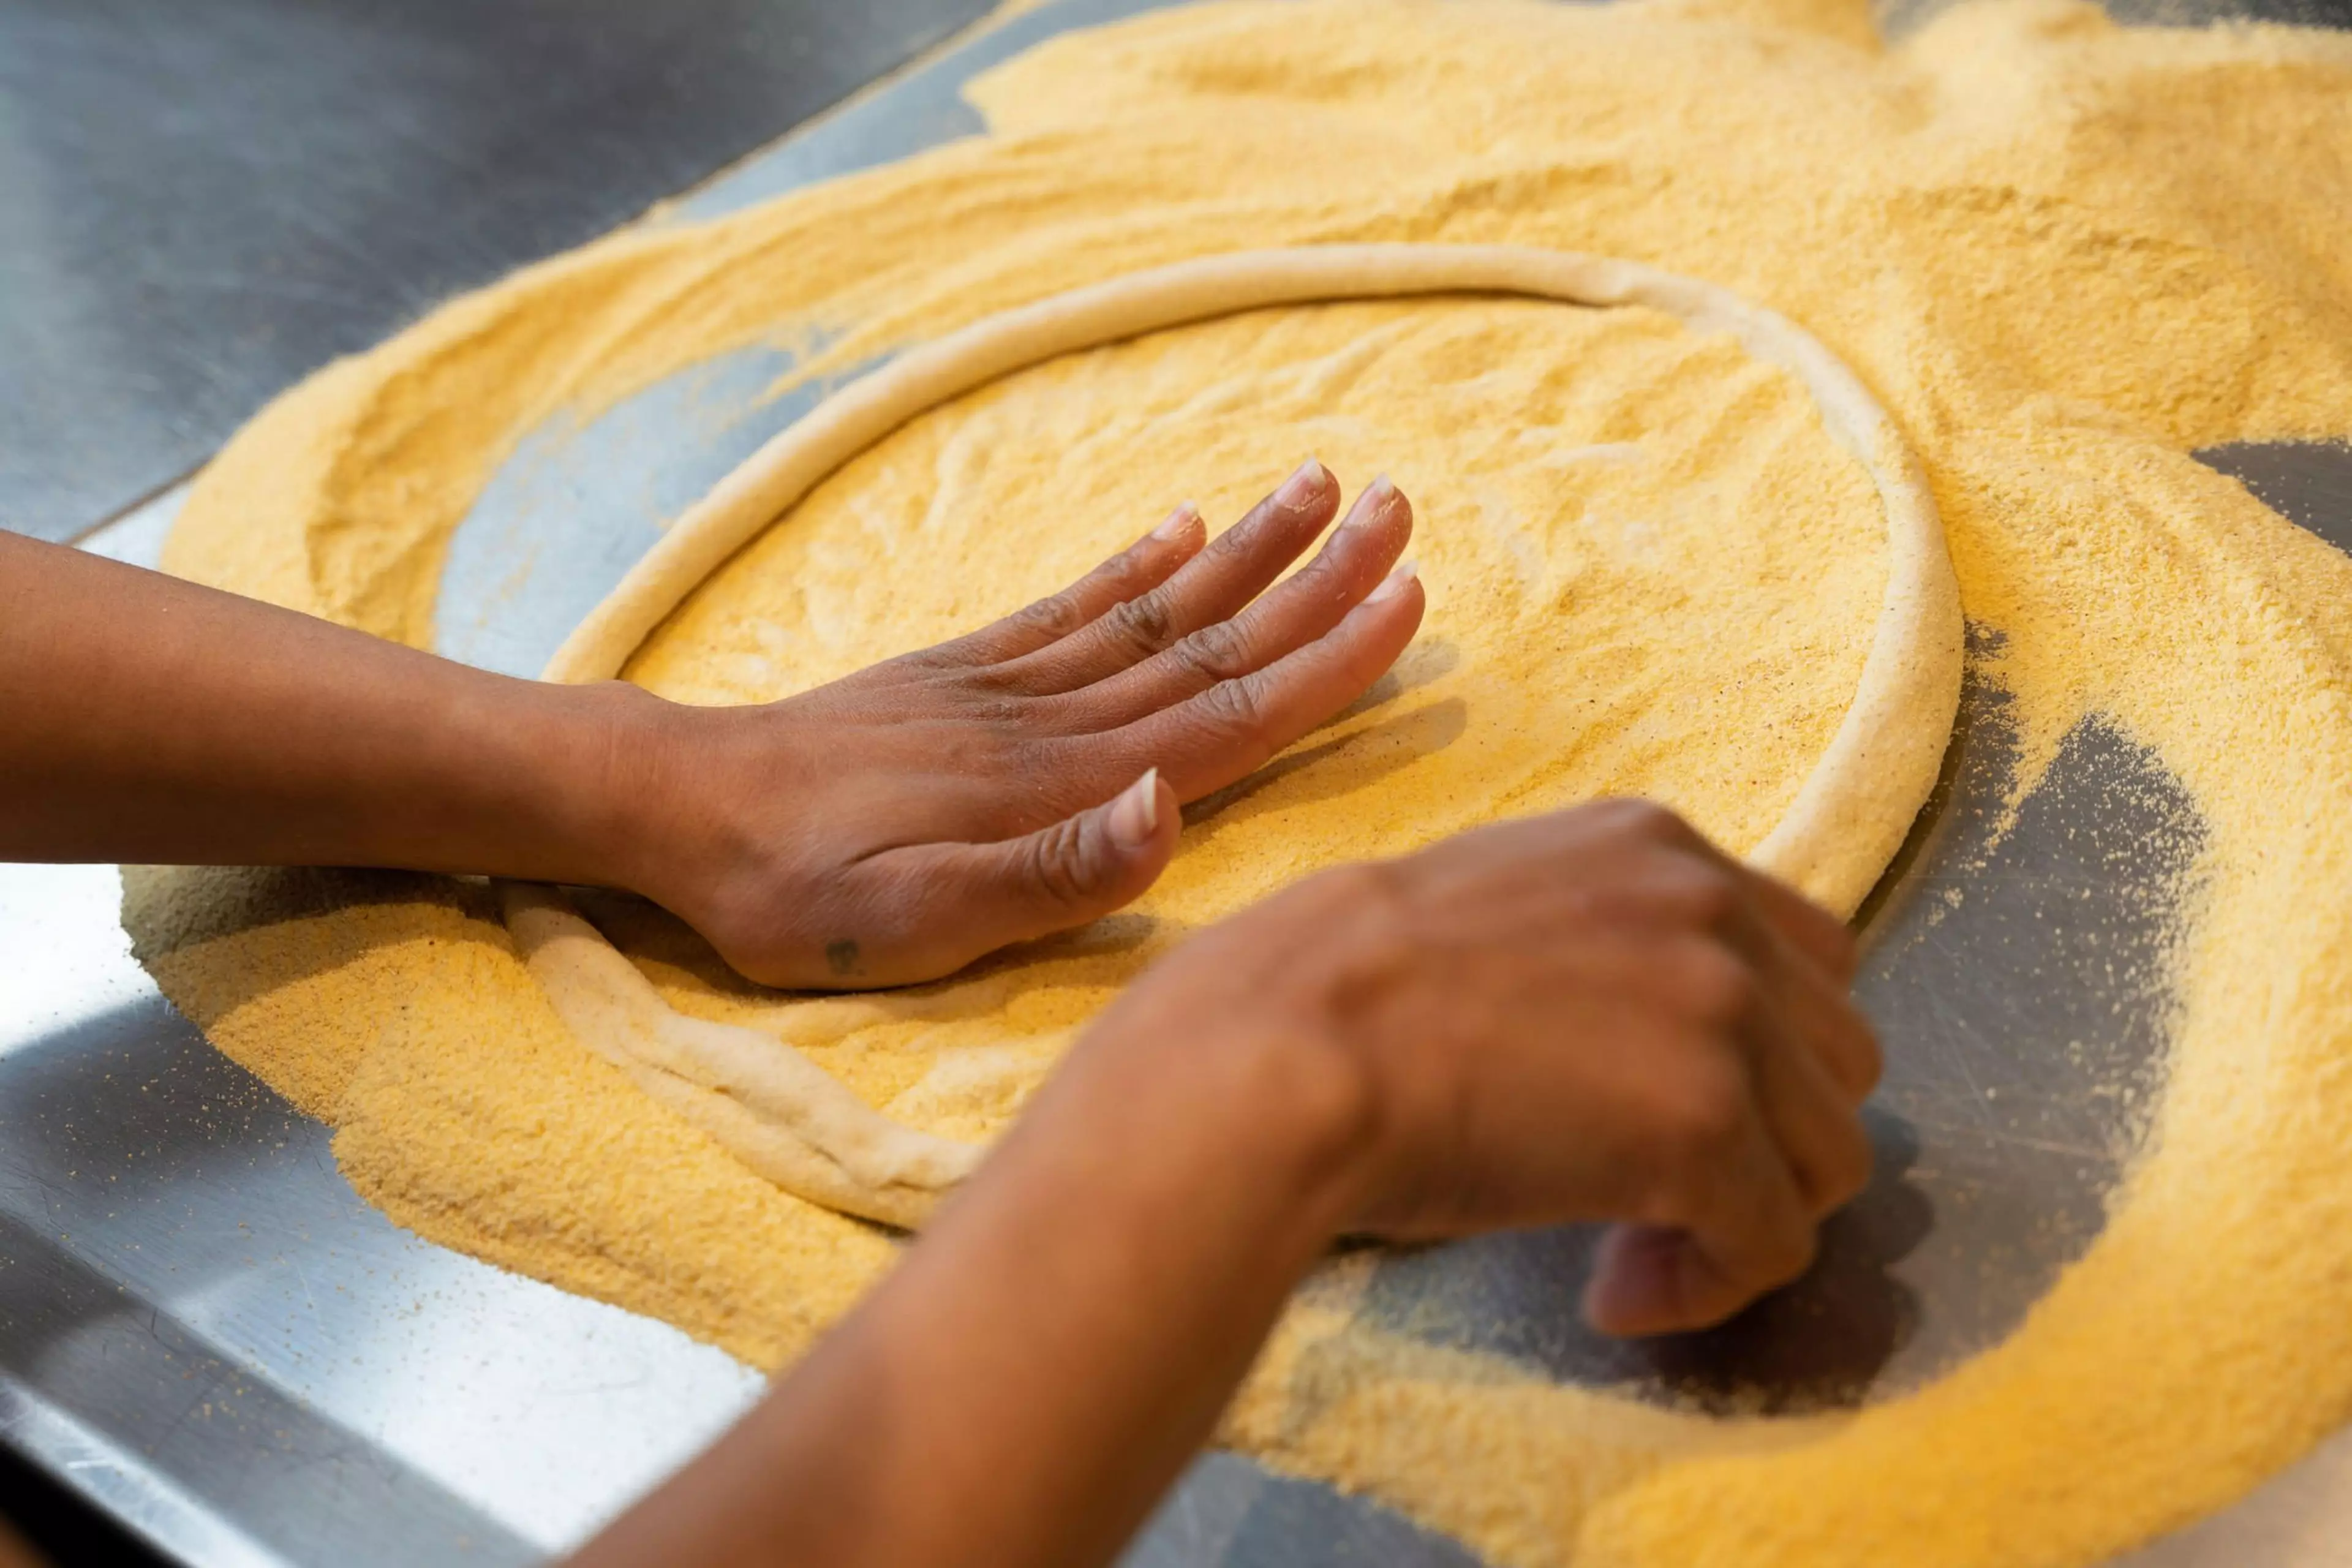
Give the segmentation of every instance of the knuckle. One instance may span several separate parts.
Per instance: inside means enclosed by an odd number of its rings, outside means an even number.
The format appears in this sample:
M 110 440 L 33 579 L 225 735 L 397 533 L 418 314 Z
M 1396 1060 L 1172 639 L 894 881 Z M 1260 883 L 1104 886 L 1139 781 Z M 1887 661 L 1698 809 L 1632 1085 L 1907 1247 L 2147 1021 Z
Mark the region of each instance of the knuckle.
M 1715 1168 L 1742 1142 L 1747 1132 L 1748 1093 L 1744 1074 L 1728 1063 L 1709 1059 L 1706 1064 L 1685 1074 L 1659 1111 L 1663 1145 L 1674 1167 L 1688 1175 Z
M 1716 936 L 1730 933 L 1740 926 L 1748 912 L 1747 895 L 1735 873 L 1728 867 L 1675 853 L 1661 858 L 1645 879 L 1652 906 L 1662 919 Z
M 1277 521 L 1289 514 L 1276 495 L 1269 495 L 1247 510 L 1233 526 L 1218 535 L 1210 542 L 1207 553 L 1222 562 L 1245 560 L 1263 544 Z
M 1675 982 L 1676 995 L 1687 1017 L 1714 1033 L 1731 1032 L 1752 1017 L 1762 1001 L 1762 982 L 1747 962 L 1726 947 L 1713 942 L 1693 943 L 1680 962 Z
M 1322 601 L 1344 605 L 1349 601 L 1348 562 L 1342 558 L 1348 544 L 1354 542 L 1353 536 L 1342 529 L 1336 548 L 1328 548 L 1318 552 L 1293 574 L 1286 584 L 1287 591 L 1310 601 Z
M 1101 879 L 1101 866 L 1087 851 L 1083 819 L 1072 817 L 1058 822 L 1026 839 L 1027 847 L 1022 862 L 1022 879 L 1030 891 L 1045 902 L 1066 905 L 1085 904 L 1097 892 Z
M 1073 633 L 1085 624 L 1084 610 L 1074 589 L 1064 589 L 1035 602 L 1021 612 L 1020 620 L 1026 629 L 1057 638 Z
M 1166 649 L 1174 637 L 1173 614 L 1166 596 L 1156 590 L 1120 603 L 1104 616 L 1107 631 L 1140 655 L 1155 654 Z
M 1249 676 L 1221 680 L 1193 700 L 1199 722 L 1215 735 L 1232 741 L 1255 740 L 1265 724 L 1264 700 L 1257 681 Z
M 1177 642 L 1170 651 L 1181 667 L 1202 681 L 1213 684 L 1244 675 L 1251 668 L 1249 638 L 1234 622 L 1219 622 L 1197 630 Z
M 1682 845 L 1696 836 L 1678 815 L 1654 800 L 1640 797 L 1620 797 L 1594 803 L 1590 809 L 1612 828 L 1628 836 L 1660 844 Z

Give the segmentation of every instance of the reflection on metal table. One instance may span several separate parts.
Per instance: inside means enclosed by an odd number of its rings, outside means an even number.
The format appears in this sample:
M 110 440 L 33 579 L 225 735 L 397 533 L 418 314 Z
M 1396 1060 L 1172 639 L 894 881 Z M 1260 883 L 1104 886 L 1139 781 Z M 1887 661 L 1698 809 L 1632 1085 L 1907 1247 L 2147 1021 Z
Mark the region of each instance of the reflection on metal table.
M 268 395 L 337 354 L 359 351 L 447 294 L 604 232 L 842 99 L 987 11 L 989 0 L 409 0 L 396 6 L 279 1 L 0 0 L 0 527 L 68 539 L 191 470 Z
M 0 868 L 0 921 L 12 957 L 0 977 L 0 1433 L 176 1555 L 200 1564 L 535 1561 L 577 1540 L 728 1421 L 760 1390 L 752 1373 L 662 1325 L 545 1288 L 417 1241 L 362 1204 L 333 1170 L 325 1131 L 215 1053 L 161 1000 L 124 951 L 111 868 Z M 1384 1258 L 1359 1310 L 1389 1327 L 1503 1353 L 1553 1378 L 1794 1410 L 1849 1405 L 1912 1388 L 2002 1337 L 2092 1237 L 2146 1112 L 2164 1040 L 2166 914 L 2201 832 L 2192 804 L 2147 753 L 2096 721 L 2078 729 L 2006 831 L 1995 834 L 2015 755 L 1998 689 L 1971 679 L 1939 794 L 1870 908 L 1863 998 L 1889 1039 L 1890 1072 L 1870 1116 L 1880 1167 L 1867 1194 L 1830 1226 L 1821 1262 L 1800 1285 L 1715 1333 L 1636 1346 L 1596 1339 L 1573 1316 L 1590 1237 L 1577 1229 L 1510 1235 Z M 695 497 L 814 395 L 762 401 L 782 357 L 744 353 L 522 445 L 488 486 L 451 549 L 440 602 L 443 651 L 500 669 L 529 672 L 655 537 L 655 515 Z M 1373 1505 L 1217 1455 L 1199 1464 L 1131 1552 L 1133 1564 L 1469 1563 L 1467 1552 Z M 719 211 L 977 129 L 955 91 L 971 72 L 1055 29 L 1151 7 L 1130 0 L 1061 0 L 958 48 L 746 163 L 682 204 L 687 215 Z M 2136 1555 L 2139 1568 L 2297 1560 L 2298 1545 L 2347 1528 L 2352 1443 L 2339 1439 L 2241 1508 Z M 2241 447 L 2205 455 L 2298 521 L 2352 549 L 2352 450 Z M 149 558 L 176 502 L 168 496 L 94 542 L 110 552 Z

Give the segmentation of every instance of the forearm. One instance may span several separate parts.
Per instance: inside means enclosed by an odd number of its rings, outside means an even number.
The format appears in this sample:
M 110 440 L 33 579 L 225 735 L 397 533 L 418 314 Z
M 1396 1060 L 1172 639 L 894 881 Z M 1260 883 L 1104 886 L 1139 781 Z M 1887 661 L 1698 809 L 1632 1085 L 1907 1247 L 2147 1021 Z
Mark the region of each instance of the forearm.
M 359 864 L 587 880 L 609 875 L 593 846 L 617 840 L 608 817 L 626 792 L 609 785 L 622 737 L 646 697 L 617 688 L 563 689 L 499 677 L 290 612 L 70 551 L 0 533 L 0 858 L 265 864 Z
M 1301 1040 L 1209 1040 L 1169 1035 L 1155 1047 L 1104 1037 L 1084 1044 L 985 1169 L 890 1279 L 724 1442 L 593 1547 L 581 1561 L 604 1567 L 636 1562 L 1054 1564 L 1107 1562 L 1205 1438 L 1294 1285 L 1346 1221 L 1366 1108 L 1329 1047 Z

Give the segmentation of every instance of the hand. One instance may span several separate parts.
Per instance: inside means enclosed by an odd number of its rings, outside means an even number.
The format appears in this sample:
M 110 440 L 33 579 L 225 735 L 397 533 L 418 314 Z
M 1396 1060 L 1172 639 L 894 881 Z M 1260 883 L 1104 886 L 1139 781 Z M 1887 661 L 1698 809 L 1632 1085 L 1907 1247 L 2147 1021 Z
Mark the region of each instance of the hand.
M 1715 1322 L 1805 1266 L 1817 1217 L 1859 1188 L 1870 1162 L 1854 1111 L 1879 1070 L 1872 1035 L 1843 997 L 1853 951 L 1835 920 L 1729 861 L 1662 808 L 1618 801 L 1473 833 L 1407 859 L 1321 875 L 1196 937 L 1156 965 L 1097 1020 L 983 1165 L 877 1290 L 734 1433 L 599 1538 L 580 1563 L 764 1563 L 780 1540 L 824 1563 L 1108 1561 L 1210 1431 L 1301 1276 L 1344 1229 L 1420 1237 L 1565 1221 L 1620 1220 L 1586 1304 L 1596 1325 L 1615 1332 L 1661 1332 Z
M 1181 805 L 1244 777 L 1360 695 L 1392 664 L 1418 627 L 1424 599 L 1409 569 L 1391 574 L 1412 530 L 1410 503 L 1384 480 L 1367 488 L 1311 563 L 1268 593 L 1275 579 L 1333 520 L 1339 492 L 1330 474 L 1311 460 L 1213 543 L 1189 507 L 1068 588 L 976 633 L 770 705 L 734 709 L 654 708 L 653 742 L 625 787 L 641 793 L 624 880 L 689 921 L 744 975 L 780 987 L 875 987 L 937 978 L 999 947 L 1083 923 L 1121 907 L 1150 887 L 1174 851 Z
M 1802 1271 L 1813 1256 L 1815 1223 L 1862 1188 L 1872 1159 L 1857 1114 L 1881 1068 L 1872 1032 L 1846 997 L 1855 954 L 1844 926 L 1790 890 L 1732 862 L 1662 807 L 1612 801 L 1469 834 L 1404 860 L 1327 872 L 1202 935 L 1147 973 L 1095 1027 L 1105 1050 L 1161 1056 L 1152 1070 L 1178 1073 L 1205 1040 L 1255 1034 L 1275 1050 L 1330 1055 L 1357 1087 L 1346 1167 L 1355 1230 L 1421 1238 L 1555 1223 L 1615 1220 L 1584 1305 L 1596 1328 L 1629 1335 L 1711 1325 Z

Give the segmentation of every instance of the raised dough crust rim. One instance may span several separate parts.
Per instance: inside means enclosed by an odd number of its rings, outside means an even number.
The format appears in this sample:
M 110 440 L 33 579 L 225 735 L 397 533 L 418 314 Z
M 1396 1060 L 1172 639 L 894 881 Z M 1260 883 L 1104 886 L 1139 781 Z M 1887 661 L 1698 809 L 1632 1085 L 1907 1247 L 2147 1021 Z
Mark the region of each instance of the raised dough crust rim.
M 646 637 L 717 568 L 850 458 L 919 415 L 1001 377 L 1061 355 L 1187 323 L 1275 305 L 1439 293 L 1512 293 L 1593 307 L 1643 305 L 1737 338 L 1751 355 L 1790 370 L 1811 392 L 1831 437 L 1871 473 L 1887 518 L 1889 576 L 1873 638 L 1850 708 L 1786 814 L 1748 859 L 1843 914 L 1851 914 L 1884 871 L 1935 784 L 1956 713 L 1962 673 L 1963 626 L 1956 580 L 1929 487 L 1890 416 L 1843 362 L 1797 325 L 1723 289 L 1633 262 L 1528 247 L 1381 244 L 1308 247 L 1228 253 L 1143 270 L 984 318 L 864 376 L 766 443 L 685 514 L 562 645 L 543 674 L 550 681 L 582 682 L 614 678 Z M 551 887 L 504 884 L 504 909 L 518 948 L 569 1029 L 768 1179 L 801 1197 L 845 1212 L 910 1227 L 977 1164 L 980 1149 L 906 1128 L 868 1107 L 786 1040 L 679 1014 Z

